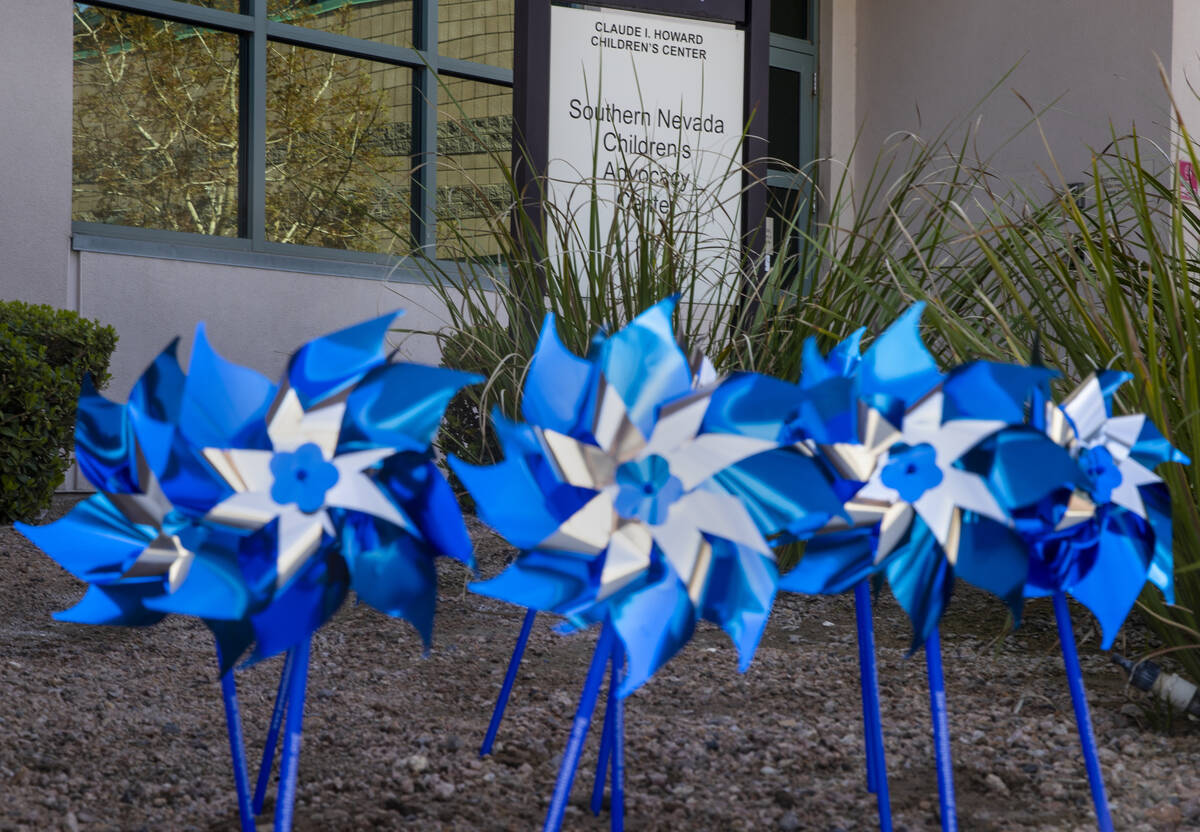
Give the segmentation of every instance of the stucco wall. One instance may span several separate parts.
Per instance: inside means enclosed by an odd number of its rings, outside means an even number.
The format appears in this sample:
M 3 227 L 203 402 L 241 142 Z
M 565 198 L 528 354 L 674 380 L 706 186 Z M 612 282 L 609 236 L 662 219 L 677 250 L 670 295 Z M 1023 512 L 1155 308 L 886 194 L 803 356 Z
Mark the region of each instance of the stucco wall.
M 858 22 L 857 113 L 864 126 L 856 169 L 861 175 L 891 132 L 908 129 L 930 137 L 952 121 L 970 114 L 972 106 L 1015 65 L 1015 69 L 981 108 L 978 134 L 981 156 L 995 155 L 997 170 L 1031 182 L 1048 168 L 1046 151 L 1037 130 L 1029 130 L 1000 148 L 1031 115 L 1018 93 L 1037 110 L 1050 107 L 1040 122 L 1067 181 L 1082 179 L 1090 157 L 1088 146 L 1102 147 L 1108 142 L 1110 120 L 1122 132 L 1135 122 L 1140 132 L 1158 142 L 1166 139 L 1169 128 L 1167 101 L 1154 56 L 1171 67 L 1173 0 L 1007 0 L 1003 2 L 948 0 L 857 0 Z
M 38 0 L 7 0 L 3 5 L 5 21 L 0 31 L 0 141 L 0 299 L 16 299 L 59 306 L 69 305 L 68 270 L 71 199 L 71 120 L 72 58 L 71 4 Z

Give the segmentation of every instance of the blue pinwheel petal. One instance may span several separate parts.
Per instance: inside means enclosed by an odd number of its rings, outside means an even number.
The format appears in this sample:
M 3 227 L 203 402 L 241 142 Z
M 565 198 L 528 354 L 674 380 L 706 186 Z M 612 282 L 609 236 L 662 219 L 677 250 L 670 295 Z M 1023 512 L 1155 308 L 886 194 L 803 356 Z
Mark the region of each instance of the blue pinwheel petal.
M 585 417 L 584 402 L 594 381 L 594 368 L 591 362 L 575 355 L 562 344 L 558 336 L 553 314 L 547 314 L 543 324 L 538 343 L 530 364 L 523 388 L 522 413 L 527 422 L 568 435 L 577 435 L 581 419 Z
M 701 427 L 702 432 L 727 433 L 773 441 L 777 439 L 784 428 L 794 421 L 803 397 L 802 392 L 795 385 L 756 373 L 735 373 L 722 381 L 712 393 Z
M 815 530 L 834 517 L 842 514 L 842 502 L 832 488 L 822 468 L 812 459 L 790 448 L 782 448 L 755 455 L 729 466 L 716 474 L 711 480 L 726 492 L 740 499 L 762 534 L 769 536 L 785 530 L 796 530 L 802 527 Z
M 834 376 L 818 385 L 807 388 L 794 424 L 796 428 L 787 439 L 811 438 L 821 444 L 858 441 L 858 411 L 857 382 L 852 378 Z
M 422 466 L 413 470 L 412 474 L 418 474 L 421 487 L 410 499 L 400 499 L 399 503 L 403 511 L 411 517 L 416 527 L 436 552 L 457 560 L 474 569 L 473 546 L 454 492 L 436 464 L 427 462 Z M 382 483 L 389 483 L 389 462 L 385 462 L 378 479 Z
M 434 550 L 391 524 L 381 523 L 366 515 L 361 515 L 343 533 L 342 552 L 346 559 L 350 577 L 350 586 L 362 601 L 389 615 L 401 617 L 414 625 L 427 649 L 431 643 L 437 591 L 437 575 L 433 560 Z
M 363 378 L 368 372 L 386 361 L 385 339 L 392 322 L 402 313 L 398 311 L 366 321 L 309 341 L 294 353 L 289 362 L 286 375 L 289 383 L 305 409 L 345 390 Z
M 1168 604 L 1175 604 L 1173 544 L 1173 528 L 1169 490 L 1165 484 L 1156 483 L 1140 487 L 1139 491 L 1147 514 L 1147 520 L 1154 537 L 1153 552 L 1148 570 L 1147 579 L 1158 587 Z
M 205 327 L 202 322 L 197 328 L 182 399 L 179 426 L 188 440 L 197 447 L 219 447 L 271 448 L 264 419 L 275 392 L 275 385 L 256 371 L 225 360 L 214 351 L 207 340 Z
M 254 639 L 253 627 L 248 620 L 226 621 L 207 620 L 205 623 L 213 634 L 216 643 L 219 662 L 219 672 L 223 675 L 233 669 L 242 655 L 249 649 Z
M 1011 610 L 1016 624 L 1020 624 L 1029 569 L 1029 554 L 1025 544 L 1017 534 L 998 522 L 971 512 L 963 512 L 958 555 L 954 568 L 954 575 L 1000 598 Z
M 33 526 L 22 523 L 13 524 L 16 529 L 74 576 L 85 581 L 116 581 L 131 561 L 147 546 L 154 536 L 141 527 L 133 525 L 103 494 L 97 494 L 77 504 L 67 515 L 47 525 Z
M 1139 436 L 1131 450 L 1131 457 L 1147 468 L 1152 470 L 1159 464 L 1165 462 L 1177 462 L 1185 465 L 1190 464 L 1190 459 L 1180 451 L 1173 447 L 1150 420 L 1146 418 Z
M 1037 389 L 1059 374 L 1048 368 L 987 361 L 974 361 L 952 371 L 946 378 L 943 385 L 944 396 L 943 421 L 960 418 L 1001 420 L 1015 425 L 1025 422 L 1025 405 L 1032 390 Z
M 924 522 L 918 516 L 913 522 L 906 541 L 889 556 L 884 567 L 893 595 L 908 615 L 913 625 L 913 640 L 911 646 L 913 652 L 923 646 L 940 619 L 953 591 L 954 574 L 936 540 Z
M 1107 413 L 1111 418 L 1113 397 L 1119 388 L 1127 382 L 1133 379 L 1133 375 L 1124 371 L 1100 370 L 1095 373 L 1105 401 Z
M 392 447 L 400 451 L 423 450 L 430 445 L 450 401 L 463 387 L 483 381 L 481 376 L 449 369 L 415 364 L 398 363 L 381 366 L 369 372 L 349 396 L 337 453 L 342 453 L 376 447 Z
M 861 359 L 861 342 L 866 331 L 866 327 L 860 327 L 832 348 L 824 362 L 827 369 L 842 377 L 849 377 L 856 373 Z
M 615 631 L 624 645 L 628 661 L 627 673 L 618 691 L 618 697 L 626 697 L 643 684 L 687 643 L 695 628 L 696 610 L 684 587 L 671 569 L 664 569 L 633 592 L 621 592 L 606 606 Z
M 255 635 L 254 651 L 246 663 L 251 664 L 284 651 L 298 644 L 322 626 L 336 611 L 346 597 L 348 585 L 345 562 L 340 555 L 327 551 L 310 558 L 294 577 L 273 594 L 269 604 L 250 616 Z
M 601 372 L 626 405 L 631 422 L 646 436 L 650 436 L 660 403 L 691 391 L 692 374 L 686 356 L 674 337 L 672 316 L 679 296 L 672 296 L 654 305 L 635 318 L 625 327 L 604 342 L 598 361 Z
M 805 594 L 839 594 L 846 591 L 881 568 L 874 561 L 874 545 L 871 533 L 864 531 L 856 530 L 852 532 L 835 533 L 816 536 L 806 543 L 804 554 L 798 565 L 780 577 L 778 589 Z
M 1107 521 L 1116 525 L 1102 532 L 1099 541 L 1099 552 L 1094 565 L 1079 581 L 1069 588 L 1069 593 L 1088 608 L 1096 617 L 1101 627 L 1102 637 L 1102 649 L 1110 649 L 1116 636 L 1132 608 L 1146 581 L 1148 562 L 1143 555 L 1136 531 L 1130 529 L 1122 530 L 1124 512 L 1114 512 Z
M 925 346 L 919 334 L 919 323 L 925 304 L 919 302 L 912 305 L 875 340 L 862 357 L 858 371 L 859 384 L 864 397 L 882 396 L 897 399 L 910 404 L 915 402 L 939 384 L 943 378 L 932 355 Z
M 529 608 L 566 615 L 575 615 L 594 601 L 598 579 L 596 561 L 567 553 L 550 550 L 535 550 L 523 554 L 498 575 L 488 580 L 469 584 L 471 591 L 493 598 Z
M 97 489 L 111 493 L 134 493 L 139 491 L 136 470 L 135 441 L 133 428 L 126 416 L 125 407 L 109 400 L 98 393 L 89 374 L 85 375 L 78 403 L 75 433 L 77 463 L 85 476 Z
M 160 353 L 141 375 L 131 390 L 128 402 L 129 409 L 153 421 L 173 424 L 179 421 L 186 379 L 177 357 L 179 338 L 177 337 Z
M 184 582 L 174 591 L 147 598 L 144 603 L 147 608 L 158 612 L 196 616 L 207 621 L 234 621 L 243 619 L 251 606 L 251 597 L 237 560 L 233 544 L 223 551 L 210 539 L 201 551 L 197 552 L 191 563 Z
M 162 591 L 159 583 L 130 583 L 117 586 L 105 587 L 90 585 L 82 599 L 72 608 L 52 614 L 56 620 L 64 622 L 97 625 L 148 626 L 161 620 L 165 614 L 146 609 L 143 602 L 149 597 Z
M 774 562 L 758 553 L 728 541 L 712 540 L 713 563 L 705 587 L 701 608 L 701 617 L 718 625 L 729 635 L 738 651 L 740 673 L 748 670 L 768 619 L 776 591 L 779 576 Z
M 1088 480 L 1068 451 L 1052 441 L 1042 432 L 1024 426 L 1013 426 L 1001 430 L 962 458 L 959 466 L 983 476 L 1000 505 L 1008 511 L 1034 504 L 1057 491 L 1088 487 Z

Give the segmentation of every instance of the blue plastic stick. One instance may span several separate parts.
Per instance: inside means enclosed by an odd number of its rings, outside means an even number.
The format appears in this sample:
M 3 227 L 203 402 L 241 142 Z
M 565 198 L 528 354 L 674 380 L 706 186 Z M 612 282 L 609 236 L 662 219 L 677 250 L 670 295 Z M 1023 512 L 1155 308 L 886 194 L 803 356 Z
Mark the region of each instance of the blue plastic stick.
M 891 832 L 892 824 L 886 757 L 882 729 L 874 632 L 869 583 L 865 580 L 856 585 L 856 618 L 861 622 L 859 635 L 861 655 L 865 660 L 859 664 L 862 674 L 864 694 L 864 712 L 870 712 L 869 724 L 863 729 L 871 731 L 865 743 L 870 755 L 873 748 L 874 771 L 874 791 L 876 795 L 880 832 Z
M 293 651 L 288 649 L 284 662 L 268 732 L 262 755 L 252 804 L 255 815 L 261 813 L 271 772 L 273 768 L 279 733 L 286 708 L 288 682 L 293 664 Z
M 624 755 L 624 701 L 614 693 L 609 694 L 615 702 L 613 709 L 612 744 L 612 780 L 610 814 L 612 832 L 623 832 L 624 824 L 624 793 L 623 789 L 625 768 Z M 610 684 L 612 691 L 619 690 L 624 679 L 624 667 L 625 661 L 624 648 L 620 640 L 614 637 L 612 651 L 612 672 Z
M 868 651 L 867 646 L 870 611 L 870 594 L 868 582 L 866 578 L 855 585 L 855 610 L 864 734 L 864 748 L 866 764 L 867 786 L 869 792 L 877 793 L 878 766 L 876 757 L 877 751 L 874 740 L 874 725 L 877 715 L 877 703 L 872 696 L 871 683 L 874 660 L 873 651 Z
M 925 648 L 930 694 L 932 724 L 942 828 L 944 832 L 957 832 L 956 805 L 953 782 L 953 773 L 945 690 L 938 628 L 934 627 L 925 644 Z
M 571 788 L 594 710 L 599 689 L 603 679 L 605 667 L 610 658 L 613 633 L 611 624 L 606 620 L 602 628 L 596 648 L 591 661 L 567 745 L 565 749 L 542 832 L 558 832 L 561 826 Z
M 1054 607 L 1066 673 L 1073 703 L 1077 727 L 1093 800 L 1098 828 L 1104 832 L 1112 832 L 1113 825 L 1106 798 L 1105 789 L 1088 708 L 1067 601 L 1064 592 L 1054 592 Z
M 245 832 L 255 832 L 256 828 L 250 798 L 247 766 L 244 749 L 244 740 L 240 715 L 237 699 L 234 672 L 232 668 L 221 676 L 221 684 L 234 777 L 237 794 L 241 829 Z M 218 667 L 222 664 L 221 650 L 218 643 L 217 648 Z
M 293 648 L 293 664 L 288 682 L 286 723 L 280 768 L 280 780 L 277 801 L 275 808 L 275 832 L 290 832 L 297 786 L 303 717 L 310 649 L 310 637 Z
M 528 608 L 516 643 L 513 650 L 500 693 L 493 711 L 492 717 L 479 753 L 481 757 L 490 754 L 504 713 L 531 630 L 537 611 L 532 608 Z
M 599 815 L 603 806 L 603 797 L 607 781 L 609 764 L 611 755 L 614 729 L 613 721 L 614 717 L 613 711 L 616 700 L 615 692 L 617 688 L 616 671 L 616 658 L 615 649 L 612 655 L 612 665 L 610 670 L 609 687 L 601 736 L 601 740 L 590 807 L 595 816 Z

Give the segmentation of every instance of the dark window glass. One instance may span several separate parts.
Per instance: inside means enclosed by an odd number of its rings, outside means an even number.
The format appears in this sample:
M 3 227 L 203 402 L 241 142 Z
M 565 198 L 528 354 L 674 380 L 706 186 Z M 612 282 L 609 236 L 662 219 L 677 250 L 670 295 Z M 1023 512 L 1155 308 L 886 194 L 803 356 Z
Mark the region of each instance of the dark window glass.
M 771 9 L 770 32 L 805 40 L 812 40 L 809 31 L 809 0 L 771 0 Z
M 312 28 L 394 46 L 409 47 L 413 46 L 413 0 L 268 0 L 267 8 L 269 17 L 274 20 L 308 28 Z
M 266 232 L 268 241 L 398 254 L 410 252 L 410 177 L 412 145 L 411 70 L 272 41 L 269 47 L 266 154 Z
M 445 56 L 489 64 L 512 69 L 514 42 L 514 0 L 438 0 L 439 53 Z
M 769 153 L 774 159 L 795 167 L 800 165 L 799 148 L 801 75 L 797 72 L 777 67 L 770 67 L 769 83 L 768 138 Z
M 437 257 L 445 259 L 490 257 L 499 253 L 489 222 L 506 222 L 506 208 L 513 200 L 499 163 L 508 163 L 511 152 L 512 120 L 512 90 L 506 87 L 448 77 L 443 79 L 446 86 L 440 92 L 437 135 L 438 161 L 436 210 L 437 214 Z
M 74 4 L 73 216 L 75 220 L 230 236 L 238 233 L 238 37 L 202 28 L 84 4 Z

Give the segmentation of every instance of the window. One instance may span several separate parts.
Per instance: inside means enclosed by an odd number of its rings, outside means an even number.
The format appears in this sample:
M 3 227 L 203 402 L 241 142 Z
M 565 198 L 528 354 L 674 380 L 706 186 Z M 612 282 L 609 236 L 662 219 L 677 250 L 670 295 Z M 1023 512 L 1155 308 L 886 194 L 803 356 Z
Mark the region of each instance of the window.
M 512 128 L 513 0 L 116 0 L 110 3 L 74 3 L 73 219 L 76 239 L 118 239 L 145 246 L 202 247 L 280 257 L 332 257 L 345 262 L 381 262 L 420 251 L 446 258 L 489 253 L 485 219 L 492 205 L 504 205 L 504 183 L 489 154 L 507 158 Z

